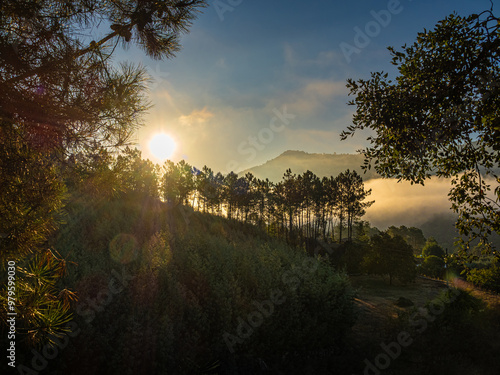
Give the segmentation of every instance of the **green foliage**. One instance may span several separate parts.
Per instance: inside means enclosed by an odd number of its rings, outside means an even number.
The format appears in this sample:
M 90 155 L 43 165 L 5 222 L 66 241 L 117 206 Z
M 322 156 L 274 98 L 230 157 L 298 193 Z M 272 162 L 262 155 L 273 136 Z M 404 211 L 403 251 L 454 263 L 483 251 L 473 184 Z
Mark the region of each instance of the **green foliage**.
M 117 156 L 113 166 L 113 171 L 117 176 L 117 180 L 119 191 L 136 195 L 138 198 L 145 197 L 159 198 L 159 187 L 158 185 L 159 175 L 158 167 L 149 160 L 142 159 L 140 150 L 127 148 Z
M 371 190 L 365 190 L 361 176 L 355 171 L 346 170 L 337 176 L 334 183 L 338 192 L 335 207 L 339 220 L 339 230 L 340 228 L 339 242 L 342 242 L 342 229 L 345 221 L 347 225 L 347 239 L 351 242 L 353 235 L 353 224 L 356 219 L 363 216 L 366 208 L 370 207 L 375 202 L 365 202 L 365 199 L 371 194 Z
M 65 267 L 64 262 L 47 244 L 47 238 L 52 235 L 63 218 L 62 211 L 62 201 L 65 196 L 65 187 L 56 167 L 49 162 L 41 150 L 32 149 L 22 141 L 22 131 L 2 122 L 0 129 L 0 225 L 0 278 L 2 285 L 0 292 L 0 304 L 6 308 L 8 298 L 6 269 L 8 262 L 14 262 L 16 267 L 14 288 L 16 293 L 10 297 L 16 297 L 16 327 L 19 339 L 33 345 L 38 345 L 50 335 L 57 335 L 64 332 L 63 326 L 69 315 L 69 301 L 57 300 L 61 290 L 59 280 L 64 274 Z M 6 315 L 2 315 L 2 322 L 5 323 Z M 69 291 L 66 295 L 71 296 Z
M 446 290 L 426 304 L 425 308 L 416 308 L 411 311 L 406 318 L 401 320 L 402 326 L 398 327 L 397 333 L 402 331 L 409 332 L 414 340 L 411 345 L 403 350 L 397 360 L 392 362 L 387 374 L 456 374 L 465 375 L 473 373 L 488 374 L 496 374 L 498 367 L 498 358 L 496 354 L 499 349 L 498 337 L 500 330 L 498 310 L 488 308 L 482 300 L 473 296 L 470 292 L 454 288 Z
M 369 250 L 363 261 L 363 267 L 364 271 L 370 274 L 388 275 L 390 283 L 392 284 L 392 279 L 396 278 L 403 282 L 410 282 L 414 280 L 416 275 L 416 267 L 413 255 L 413 249 L 402 237 L 398 236 L 391 237 L 387 232 L 383 232 L 378 235 L 376 235 L 371 238 Z
M 391 226 L 386 231 L 392 236 L 398 235 L 404 238 L 406 242 L 412 246 L 414 251 L 414 255 L 420 254 L 423 247 L 424 247 L 426 240 L 421 229 L 414 227 L 407 227 L 403 225 L 399 227 Z
M 478 269 L 480 268 L 474 268 L 470 270 L 467 274 L 467 281 L 479 287 L 484 289 L 489 290 L 496 292 L 500 292 L 500 267 L 497 262 L 488 268 Z
M 37 253 L 37 248 L 43 246 L 49 235 L 53 233 L 62 218 L 63 199 L 65 195 L 65 188 L 56 167 L 46 159 L 42 150 L 33 149 L 23 142 L 23 131 L 3 122 L 0 129 L 0 246 L 2 250 L 0 253 L 1 267 L 4 268 L 7 261 L 20 261 L 26 257 Z
M 450 274 L 457 275 L 455 276 L 461 275 L 465 273 L 465 267 L 462 259 L 454 254 L 450 254 L 446 259 L 447 271 Z
M 171 161 L 166 161 L 162 168 L 163 174 L 161 178 L 161 196 L 170 205 L 174 207 L 181 204 L 190 205 L 196 210 L 224 215 L 229 218 L 255 224 L 264 228 L 275 236 L 284 238 L 292 245 L 299 246 L 319 238 L 336 242 L 351 241 L 357 237 L 366 237 L 368 224 L 358 221 L 365 213 L 365 209 L 374 203 L 366 200 L 372 191 L 365 190 L 362 178 L 354 171 L 347 170 L 334 177 L 320 179 L 309 170 L 300 175 L 296 175 L 289 169 L 284 173 L 282 181 L 276 184 L 267 180 L 261 180 L 249 173 L 242 177 L 233 172 L 224 175 L 220 172 L 216 174 L 206 165 L 200 170 L 182 160 L 176 164 Z M 347 229 L 347 236 L 343 237 L 344 229 Z
M 473 296 L 469 292 L 459 289 L 448 289 L 442 293 L 435 299 L 429 303 L 427 307 L 434 306 L 429 311 L 437 311 L 442 313 L 434 314 L 436 318 L 433 322 L 434 331 L 450 331 L 458 329 L 463 329 L 467 326 L 471 326 L 475 324 L 477 318 L 482 310 L 486 307 L 483 301 Z
M 338 248 L 335 249 L 336 252 L 342 252 L 339 263 L 334 265 L 338 267 L 336 268 L 343 269 L 343 268 L 350 274 L 355 274 L 359 273 L 363 271 L 363 261 L 369 250 L 369 244 L 361 242 L 348 242 L 343 244 Z
M 179 49 L 179 38 L 187 29 L 199 8 L 205 4 L 203 0 L 181 1 L 36 1 L 21 2 L 8 0 L 0 3 L 0 170 L 0 237 L 2 270 L 7 260 L 15 261 L 19 267 L 19 332 L 29 332 L 31 341 L 39 344 L 47 339 L 64 323 L 68 306 L 57 293 L 57 281 L 45 278 L 32 279 L 40 270 L 58 272 L 57 264 L 64 262 L 49 250 L 48 242 L 59 221 L 58 216 L 63 206 L 64 181 L 71 190 L 87 195 L 91 193 L 107 199 L 125 188 L 156 196 L 152 166 L 126 149 L 124 158 L 133 159 L 133 170 L 144 172 L 131 182 L 130 170 L 122 169 L 121 182 L 110 166 L 111 155 L 104 149 L 121 147 L 129 143 L 132 134 L 142 123 L 141 117 L 149 106 L 145 93 L 147 77 L 144 68 L 113 64 L 111 58 L 119 41 L 127 44 L 134 42 L 153 58 L 170 57 Z M 92 39 L 104 31 L 106 35 L 98 41 Z M 6 297 L 2 287 L 1 296 Z
M 185 203 L 195 187 L 194 183 L 193 170 L 192 166 L 182 160 L 176 164 L 169 160 L 165 162 L 163 167 L 164 171 L 161 187 L 164 200 L 172 206 L 176 206 Z
M 345 275 L 334 271 L 326 262 L 309 257 L 304 253 L 267 234 L 256 226 L 207 214 L 192 212 L 187 217 L 182 206 L 170 210 L 163 204 L 157 207 L 154 200 L 146 204 L 135 199 L 115 199 L 107 202 L 80 199 L 72 203 L 68 221 L 57 241 L 57 248 L 79 266 L 69 277 L 81 300 L 76 320 L 84 332 L 73 341 L 61 357 L 58 368 L 62 369 L 76 359 L 91 372 L 92 366 L 99 366 L 99 371 L 128 374 L 144 373 L 157 374 L 168 372 L 185 374 L 202 372 L 208 364 L 223 363 L 227 366 L 245 356 L 279 362 L 285 353 L 298 353 L 338 345 L 354 321 L 353 299 L 354 293 Z M 283 299 L 252 333 L 234 346 L 235 353 L 231 354 L 224 339 L 225 332 L 238 336 L 238 324 L 259 309 L 255 305 L 270 299 L 273 292 L 278 292 Z M 90 326 L 87 321 L 89 301 L 98 300 L 114 271 L 122 268 L 133 277 L 123 291 L 113 296 L 111 302 L 94 311 Z M 136 239 L 137 257 L 129 257 L 132 239 Z M 112 251 L 113 246 L 121 245 L 123 252 Z
M 444 260 L 440 257 L 433 255 L 428 255 L 424 260 L 418 270 L 422 274 L 431 277 L 438 278 L 442 278 L 445 270 L 445 264 Z
M 445 257 L 445 252 L 442 248 L 433 237 L 429 237 L 431 238 L 428 238 L 422 250 L 422 254 L 424 257 L 435 256 L 441 258 Z
M 478 237 L 488 244 L 487 237 L 494 232 L 500 232 L 500 214 L 498 209 L 500 194 L 498 167 L 500 163 L 500 125 L 498 119 L 500 100 L 498 93 L 500 78 L 500 68 L 498 50 L 500 39 L 498 18 L 490 11 L 464 18 L 453 14 L 440 21 L 433 30 L 426 30 L 418 34 L 416 42 L 397 51 L 391 47 L 392 62 L 398 69 L 399 74 L 393 82 L 382 72 L 373 73 L 370 80 L 348 80 L 347 86 L 354 98 L 349 104 L 357 106 L 352 124 L 341 136 L 345 139 L 357 130 L 370 129 L 375 135 L 369 138 L 371 145 L 365 149 L 365 168 L 371 168 L 372 164 L 378 173 L 385 177 L 393 177 L 423 184 L 432 174 L 452 178 L 452 187 L 449 194 L 453 209 L 459 216 L 456 226 L 470 241 Z

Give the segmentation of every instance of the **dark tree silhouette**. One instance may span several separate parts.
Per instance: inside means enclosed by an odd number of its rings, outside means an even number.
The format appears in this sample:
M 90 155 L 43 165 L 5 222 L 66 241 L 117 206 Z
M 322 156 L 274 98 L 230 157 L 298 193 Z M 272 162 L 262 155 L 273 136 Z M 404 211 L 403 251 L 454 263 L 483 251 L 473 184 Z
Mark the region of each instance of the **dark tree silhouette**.
M 500 165 L 500 124 L 499 120 L 500 100 L 499 90 L 500 74 L 500 56 L 498 52 L 500 45 L 499 21 L 490 10 L 467 18 L 453 14 L 438 23 L 435 29 L 419 33 L 416 42 L 410 46 L 404 46 L 401 52 L 391 48 L 392 63 L 398 67 L 399 74 L 395 81 L 389 80 L 387 74 L 374 72 L 369 80 L 348 80 L 348 87 L 354 99 L 349 103 L 356 106 L 353 124 L 341 135 L 344 139 L 358 130 L 371 129 L 375 135 L 369 138 L 371 145 L 364 150 L 366 168 L 373 166 L 383 177 L 393 177 L 421 184 L 433 174 L 452 178 L 452 187 L 449 195 L 452 206 L 459 216 L 456 226 L 462 235 L 469 236 L 469 241 L 479 237 L 485 244 L 489 244 L 488 237 L 492 232 L 500 232 L 500 178 L 498 172 Z M 491 177 L 491 182 L 485 179 L 485 175 Z M 495 192 L 489 193 L 493 186 Z
M 373 274 L 384 275 L 388 275 L 390 284 L 392 284 L 392 281 L 395 277 L 403 282 L 408 282 L 413 281 L 416 275 L 416 267 L 413 255 L 412 247 L 400 236 L 391 237 L 388 233 L 383 232 L 378 235 L 375 235 L 371 238 L 369 250 L 363 261 L 363 267 L 366 272 Z
M 131 133 L 141 125 L 141 116 L 149 105 L 144 95 L 146 75 L 143 69 L 124 64 L 117 68 L 110 60 L 118 43 L 139 45 L 149 56 L 156 58 L 172 57 L 179 48 L 179 36 L 185 32 L 204 1 L 199 0 L 175 1 L 51 1 L 37 0 L 26 2 L 8 0 L 0 2 L 0 186 L 2 193 L 0 204 L 0 258 L 3 270 L 8 261 L 16 261 L 18 268 L 17 332 L 33 342 L 39 342 L 58 332 L 68 319 L 69 300 L 57 296 L 70 296 L 70 293 L 57 293 L 57 278 L 65 273 L 65 262 L 48 246 L 47 239 L 57 226 L 64 193 L 64 177 L 61 172 L 79 161 L 71 155 L 81 155 L 87 161 L 92 161 L 92 152 L 98 157 L 90 165 L 103 170 L 78 169 L 91 177 L 92 181 L 83 181 L 88 187 L 108 189 L 108 185 L 101 179 L 109 169 L 108 156 L 102 148 L 119 147 L 129 144 Z M 6 294 L 2 291 L 0 301 L 4 304 Z M 92 39 L 103 32 L 105 36 L 98 40 Z M 107 34 L 103 25 L 110 25 Z M 147 189 L 136 185 L 134 189 Z

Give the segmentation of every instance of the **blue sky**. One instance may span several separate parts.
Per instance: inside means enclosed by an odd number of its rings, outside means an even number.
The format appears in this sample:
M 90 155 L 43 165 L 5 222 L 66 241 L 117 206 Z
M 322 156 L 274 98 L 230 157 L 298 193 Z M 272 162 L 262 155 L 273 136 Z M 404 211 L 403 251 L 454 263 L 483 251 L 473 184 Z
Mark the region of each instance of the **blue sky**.
M 146 126 L 137 132 L 136 139 L 145 156 L 156 161 L 146 145 L 153 134 L 160 132 L 171 134 L 178 144 L 172 159 L 176 161 L 183 158 L 196 167 L 207 165 L 220 172 L 238 171 L 264 162 L 289 149 L 323 153 L 336 153 L 354 152 L 366 144 L 366 134 L 360 134 L 346 141 L 340 141 L 339 135 L 350 123 L 354 108 L 347 105 L 348 98 L 345 83 L 348 78 L 367 78 L 372 71 L 384 71 L 395 74 L 387 47 L 413 43 L 418 32 L 433 27 L 438 21 L 454 11 L 463 16 L 490 8 L 489 0 L 382 0 L 333 1 L 323 0 L 300 1 L 294 0 L 220 0 L 211 2 L 182 38 L 183 49 L 172 59 L 160 62 L 147 59 L 142 52 L 132 48 L 118 56 L 119 61 L 127 60 L 143 64 L 154 80 L 150 87 L 150 98 L 155 106 L 145 118 Z M 359 37 L 359 29 L 368 36 Z M 357 49 L 345 54 L 350 47 Z

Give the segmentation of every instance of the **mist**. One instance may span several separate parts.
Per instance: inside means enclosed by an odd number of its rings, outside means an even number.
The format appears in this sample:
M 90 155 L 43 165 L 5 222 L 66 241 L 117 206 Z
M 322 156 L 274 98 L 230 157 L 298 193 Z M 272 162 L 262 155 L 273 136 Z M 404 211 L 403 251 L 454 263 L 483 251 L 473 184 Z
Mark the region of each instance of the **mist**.
M 457 215 L 451 210 L 451 203 L 448 199 L 448 194 L 451 187 L 451 178 L 438 178 L 434 177 L 425 182 L 425 186 L 413 184 L 405 181 L 399 182 L 395 179 L 373 179 L 365 182 L 366 189 L 372 189 L 372 193 L 369 199 L 376 202 L 368 209 L 364 219 L 369 221 L 373 225 L 383 230 L 392 225 L 401 226 L 399 225 L 422 227 L 437 217 L 453 220 Z M 494 187 L 496 183 L 495 179 L 490 178 L 485 181 Z

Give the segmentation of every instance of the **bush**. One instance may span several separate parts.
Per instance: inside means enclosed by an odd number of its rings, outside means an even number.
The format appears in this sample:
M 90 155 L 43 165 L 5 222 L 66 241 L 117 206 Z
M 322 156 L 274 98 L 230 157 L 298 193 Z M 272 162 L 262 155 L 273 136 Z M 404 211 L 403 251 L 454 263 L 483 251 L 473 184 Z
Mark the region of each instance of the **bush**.
M 500 292 L 500 268 L 497 264 L 493 264 L 490 268 L 484 269 L 478 269 L 478 268 L 470 270 L 467 276 L 467 281 L 479 287 L 484 289 L 489 290 L 496 292 Z
M 485 305 L 483 301 L 473 296 L 469 292 L 459 289 L 447 289 L 427 305 L 430 311 L 435 311 L 434 315 L 435 319 L 432 324 L 436 333 L 442 330 L 455 332 L 457 330 L 473 327 L 477 320 L 477 318 L 484 309 Z

